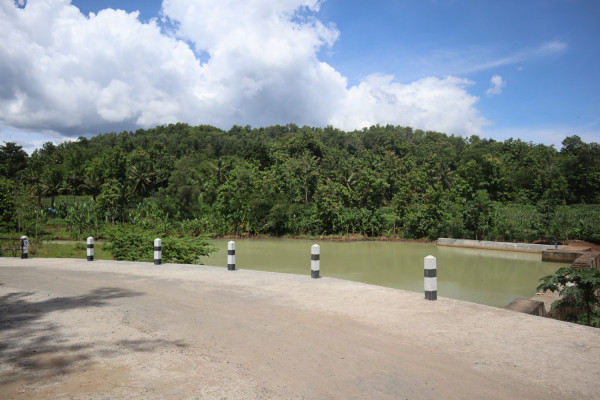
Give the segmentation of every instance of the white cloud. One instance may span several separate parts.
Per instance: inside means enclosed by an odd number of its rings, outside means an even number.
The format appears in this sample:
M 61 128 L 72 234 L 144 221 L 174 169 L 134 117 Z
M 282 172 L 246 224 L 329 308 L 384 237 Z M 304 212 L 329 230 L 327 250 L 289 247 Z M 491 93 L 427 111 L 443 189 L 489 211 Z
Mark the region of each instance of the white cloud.
M 546 56 L 563 53 L 567 48 L 567 44 L 563 42 L 559 41 L 550 41 L 552 42 L 547 42 L 530 52 L 532 55 L 541 56 Z
M 403 125 L 458 134 L 480 134 L 483 126 L 489 123 L 479 115 L 473 105 L 478 101 L 477 97 L 471 95 L 464 89 L 473 83 L 465 79 L 450 77 L 442 79 L 432 77 L 422 79 L 407 85 L 392 81 L 394 77 L 385 75 L 370 75 L 364 81 L 348 90 L 348 94 L 342 107 L 338 109 L 329 122 L 333 125 L 345 129 L 352 129 L 362 126 L 369 126 L 377 123 L 384 124 L 393 124 L 403 120 Z
M 567 49 L 567 44 L 559 41 L 554 41 L 550 42 L 547 42 L 535 48 L 531 48 L 522 50 L 505 57 L 488 60 L 481 62 L 472 63 L 471 66 L 466 69 L 469 72 L 479 71 L 522 62 L 529 61 L 544 57 L 561 54 Z
M 141 24 L 137 14 L 109 9 L 85 16 L 67 0 L 29 0 L 24 8 L 15 7 L 13 0 L 0 0 L 0 89 L 0 125 L 23 130 L 49 130 L 72 136 L 84 134 L 133 129 L 181 121 L 193 124 L 212 124 L 226 129 L 235 124 L 261 126 L 288 122 L 321 126 L 331 124 L 344 129 L 353 129 L 377 123 L 389 123 L 467 135 L 480 133 L 486 123 L 475 107 L 478 98 L 469 94 L 466 89 L 470 82 L 456 78 L 426 78 L 405 85 L 388 76 L 371 75 L 355 86 L 348 87 L 347 79 L 317 56 L 320 49 L 334 44 L 340 34 L 332 24 L 325 24 L 313 17 L 322 0 L 164 0 L 162 18 L 174 23 L 174 31 L 165 33 L 155 20 Z M 207 55 L 202 63 L 187 43 L 191 43 L 197 53 Z
M 25 129 L 48 129 L 75 135 L 117 127 L 130 128 L 175 121 L 192 113 L 194 100 L 188 76 L 198 76 L 202 70 L 190 48 L 184 43 L 164 35 L 155 23 L 143 24 L 138 21 L 136 12 L 129 14 L 122 11 L 107 10 L 85 17 L 65 0 L 30 0 L 24 9 L 16 8 L 10 0 L 0 0 L 0 40 L 4 45 L 0 47 L 0 118 L 4 124 Z
M 506 83 L 500 75 L 493 75 L 491 79 L 490 78 L 490 82 L 492 86 L 488 89 L 486 90 L 486 94 L 489 96 L 498 95 L 502 93 L 502 89 L 506 86 Z
M 552 56 L 558 56 L 567 50 L 569 44 L 559 41 L 549 41 L 536 47 L 521 49 L 504 56 L 499 56 L 493 46 L 474 46 L 464 49 L 438 49 L 423 56 L 414 56 L 404 65 L 403 75 L 412 76 L 416 70 L 422 73 L 437 75 L 448 74 L 463 75 L 497 68 L 509 65 L 532 62 Z M 516 68 L 521 70 L 522 66 Z

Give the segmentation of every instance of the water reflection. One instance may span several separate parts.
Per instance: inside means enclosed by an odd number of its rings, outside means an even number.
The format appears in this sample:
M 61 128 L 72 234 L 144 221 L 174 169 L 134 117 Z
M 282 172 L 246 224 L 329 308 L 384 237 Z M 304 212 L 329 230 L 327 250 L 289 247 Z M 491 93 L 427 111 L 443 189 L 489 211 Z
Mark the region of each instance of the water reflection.
M 315 243 L 321 245 L 321 275 L 418 292 L 423 292 L 423 258 L 430 254 L 437 258 L 438 278 L 438 295 L 499 307 L 503 307 L 517 297 L 529 297 L 533 295 L 541 277 L 552 273 L 564 264 L 542 263 L 540 254 L 446 247 L 420 243 L 362 241 L 358 242 L 339 242 L 284 239 L 262 239 L 258 240 L 236 240 L 236 268 L 300 274 L 310 274 L 310 246 Z M 215 240 L 214 244 L 220 250 L 202 261 L 207 265 L 227 267 L 227 240 Z

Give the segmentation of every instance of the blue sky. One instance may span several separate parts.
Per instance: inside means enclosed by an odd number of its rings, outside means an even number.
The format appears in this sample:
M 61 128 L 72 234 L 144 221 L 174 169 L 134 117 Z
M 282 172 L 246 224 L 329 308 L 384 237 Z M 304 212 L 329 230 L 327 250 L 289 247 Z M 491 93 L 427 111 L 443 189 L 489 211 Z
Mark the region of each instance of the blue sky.
M 525 1 L 427 0 L 415 1 L 221 0 L 118 1 L 60 0 L 31 0 L 15 14 L 13 0 L 0 0 L 0 38 L 15 47 L 0 51 L 0 141 L 16 141 L 29 151 L 45 141 L 58 141 L 110 131 L 133 130 L 171 122 L 208 123 L 227 129 L 235 124 L 258 126 L 289 122 L 319 126 L 332 125 L 348 130 L 376 123 L 405 125 L 467 136 L 474 134 L 502 141 L 510 137 L 560 147 L 561 140 L 576 133 L 586 141 L 600 142 L 600 2 L 593 0 L 529 0 Z M 104 9 L 122 9 L 128 13 L 139 11 L 139 16 Z

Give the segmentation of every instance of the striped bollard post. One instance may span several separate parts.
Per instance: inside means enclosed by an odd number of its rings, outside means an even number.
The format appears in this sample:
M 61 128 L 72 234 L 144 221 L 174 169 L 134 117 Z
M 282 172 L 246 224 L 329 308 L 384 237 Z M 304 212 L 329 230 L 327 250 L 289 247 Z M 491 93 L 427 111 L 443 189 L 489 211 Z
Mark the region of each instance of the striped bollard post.
M 437 300 L 437 279 L 436 258 L 430 255 L 424 258 L 424 283 L 425 299 L 430 300 Z
M 235 264 L 235 242 L 233 241 L 229 241 L 228 243 L 227 264 L 228 270 L 234 270 L 236 269 Z
M 88 237 L 87 240 L 87 261 L 93 261 L 94 259 L 94 241 L 93 237 Z
M 23 236 L 19 239 L 21 239 L 21 259 L 27 259 L 28 257 L 28 246 L 29 248 L 28 240 L 27 236 Z
M 320 246 L 316 244 L 315 244 L 311 246 L 311 278 L 319 278 L 320 270 Z
M 161 239 L 157 238 L 154 241 L 154 264 L 156 265 L 160 265 L 162 261 L 161 262 L 162 254 L 161 243 Z

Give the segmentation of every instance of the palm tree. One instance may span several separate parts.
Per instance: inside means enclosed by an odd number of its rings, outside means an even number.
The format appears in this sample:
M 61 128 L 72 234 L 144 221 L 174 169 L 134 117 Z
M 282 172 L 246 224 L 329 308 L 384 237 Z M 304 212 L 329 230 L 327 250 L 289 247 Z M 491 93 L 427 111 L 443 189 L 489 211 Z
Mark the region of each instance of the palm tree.
M 357 183 L 357 179 L 355 177 L 355 172 L 348 172 L 343 175 L 342 174 L 342 179 L 343 185 L 347 187 L 349 191 L 353 191 L 354 190 L 353 186 Z
M 139 168 L 135 165 L 130 167 L 128 172 L 127 177 L 131 184 L 131 194 L 135 194 L 139 192 L 139 194 L 143 196 L 145 194 L 149 191 L 156 175 L 154 172 L 149 172 L 145 171 L 141 168 Z
M 25 184 L 30 185 L 31 194 L 36 200 L 36 212 L 35 235 L 36 240 L 38 236 L 38 227 L 39 217 L 40 211 L 42 207 L 42 201 L 45 194 L 45 191 L 40 179 L 39 174 L 30 168 L 20 171 L 20 175 L 21 179 Z
M 440 183 L 444 189 L 449 189 L 453 187 L 454 181 L 454 173 L 447 162 L 438 162 L 436 170 L 432 178 L 434 184 L 436 183 Z
M 62 192 L 64 188 L 63 184 L 64 182 L 62 169 L 54 168 L 44 172 L 41 177 L 41 184 L 44 194 L 51 197 L 51 208 L 54 209 L 55 201 L 55 196 Z
M 231 160 L 226 158 L 220 158 L 215 162 L 211 162 L 210 165 L 216 179 L 217 186 L 220 186 L 226 179 L 228 172 L 232 169 Z
M 104 182 L 101 176 L 95 172 L 88 172 L 84 177 L 81 184 L 79 186 L 92 196 L 94 202 L 96 202 L 97 196 L 100 194 L 101 188 Z

